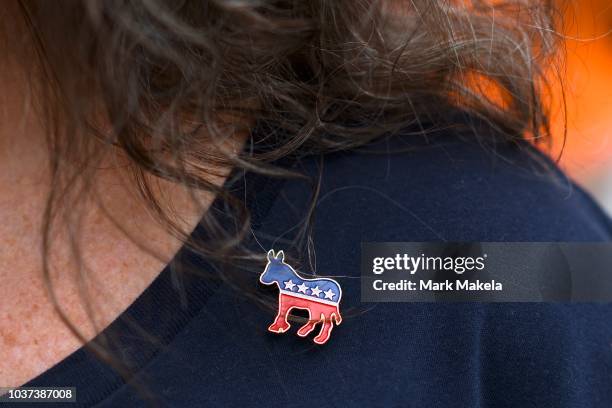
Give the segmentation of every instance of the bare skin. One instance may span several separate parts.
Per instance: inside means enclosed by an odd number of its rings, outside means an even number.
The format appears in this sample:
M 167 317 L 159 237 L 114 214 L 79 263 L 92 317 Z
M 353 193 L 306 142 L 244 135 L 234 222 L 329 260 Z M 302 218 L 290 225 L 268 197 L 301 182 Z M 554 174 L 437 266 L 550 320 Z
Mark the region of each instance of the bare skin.
M 45 129 L 36 113 L 28 108 L 28 91 L 18 67 L 4 62 L 0 70 L 0 150 L 0 386 L 19 386 L 42 373 L 82 346 L 82 342 L 62 322 L 49 295 L 48 287 L 43 278 L 41 243 L 41 230 L 46 199 L 50 188 L 47 151 L 44 144 Z M 83 214 L 78 235 L 82 258 L 86 262 L 87 272 L 83 281 L 88 303 L 94 312 L 93 317 L 87 314 L 78 278 L 81 267 L 75 262 L 70 250 L 69 235 L 65 227 L 55 228 L 51 256 L 52 284 L 59 304 L 69 318 L 86 339 L 91 339 L 118 316 L 146 289 L 181 246 L 181 242 L 161 227 L 134 192 L 134 187 L 117 161 L 124 160 L 119 152 L 109 154 L 95 174 L 95 199 L 86 200 L 82 206 Z M 198 204 L 193 202 L 191 194 L 183 188 L 166 182 L 159 182 L 158 189 L 163 200 L 172 199 L 171 205 L 177 209 L 179 221 L 186 232 L 192 230 L 215 197 L 210 194 L 198 194 Z M 132 241 L 134 237 L 147 246 L 145 251 Z M 210 180 L 219 185 L 225 180 L 221 175 Z M 217 169 L 226 174 L 230 169 Z M 127 230 L 126 234 L 115 223 Z

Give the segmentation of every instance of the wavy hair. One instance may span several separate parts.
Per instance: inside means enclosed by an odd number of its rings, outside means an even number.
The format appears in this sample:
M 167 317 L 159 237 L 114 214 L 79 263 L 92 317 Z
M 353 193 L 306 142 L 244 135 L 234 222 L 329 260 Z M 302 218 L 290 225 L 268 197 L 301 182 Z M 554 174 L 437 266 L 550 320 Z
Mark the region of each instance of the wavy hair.
M 128 158 L 140 196 L 172 233 L 188 242 L 188 232 L 182 230 L 151 191 L 150 177 L 163 178 L 195 190 L 209 191 L 226 200 L 235 211 L 238 228 L 224 232 L 210 213 L 201 221 L 218 236 L 214 240 L 191 244 L 204 254 L 229 263 L 264 258 L 239 248 L 250 226 L 245 204 L 208 181 L 213 167 L 220 165 L 280 177 L 299 176 L 273 164 L 279 159 L 355 148 L 430 118 L 441 118 L 459 107 L 491 125 L 504 140 L 547 140 L 546 73 L 556 55 L 555 17 L 552 2 L 544 0 L 202 0 L 62 0 L 19 0 L 19 9 L 34 42 L 38 59 L 32 72 L 33 84 L 42 96 L 38 105 L 47 119 L 52 174 L 58 186 L 50 196 L 46 215 L 47 227 L 58 213 L 59 199 L 74 179 L 91 176 L 84 168 L 110 149 L 120 149 Z M 238 132 L 249 132 L 255 122 L 265 124 L 268 132 L 251 133 L 246 147 L 238 155 L 209 147 L 219 145 Z M 304 215 L 304 228 L 297 245 L 308 245 L 308 222 L 314 215 L 314 205 Z

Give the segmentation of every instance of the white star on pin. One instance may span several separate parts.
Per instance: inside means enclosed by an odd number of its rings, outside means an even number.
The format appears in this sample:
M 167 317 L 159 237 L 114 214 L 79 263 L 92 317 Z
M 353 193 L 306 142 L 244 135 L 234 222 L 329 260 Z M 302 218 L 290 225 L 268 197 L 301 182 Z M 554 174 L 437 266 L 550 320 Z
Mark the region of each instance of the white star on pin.
M 320 296 L 319 295 L 322 291 L 317 285 L 315 288 L 311 288 L 311 294 L 315 296 L 316 297 Z
M 298 286 L 298 292 L 302 292 L 302 293 L 306 294 L 306 292 L 308 289 L 308 288 L 303 282 L 302 284 Z
M 335 295 L 335 293 L 330 289 L 328 289 L 328 290 L 324 292 L 326 300 L 327 299 L 333 300 L 333 298 Z
M 285 287 L 285 289 L 292 290 L 295 285 L 296 287 L 296 284 L 292 282 L 291 278 L 289 281 L 287 281 L 283 282 Z

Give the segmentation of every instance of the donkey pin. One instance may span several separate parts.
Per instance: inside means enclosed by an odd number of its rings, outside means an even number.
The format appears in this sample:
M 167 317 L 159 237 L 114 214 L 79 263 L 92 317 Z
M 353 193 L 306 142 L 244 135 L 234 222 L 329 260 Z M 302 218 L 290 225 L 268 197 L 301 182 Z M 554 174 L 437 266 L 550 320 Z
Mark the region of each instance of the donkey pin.
M 342 293 L 340 286 L 336 281 L 326 278 L 311 279 L 302 277 L 289 265 L 284 262 L 284 254 L 282 250 L 275 254 L 274 250 L 270 250 L 267 254 L 267 264 L 265 270 L 260 276 L 260 282 L 266 285 L 276 284 L 279 289 L 279 300 L 278 313 L 273 323 L 269 326 L 268 331 L 276 333 L 285 333 L 290 327 L 287 317 L 292 309 L 306 309 L 309 314 L 308 322 L 301 327 L 297 333 L 300 337 L 305 337 L 312 332 L 318 323 L 322 323 L 321 330 L 314 339 L 315 344 L 323 344 L 328 341 L 334 324 L 339 325 L 342 320 L 339 309 Z

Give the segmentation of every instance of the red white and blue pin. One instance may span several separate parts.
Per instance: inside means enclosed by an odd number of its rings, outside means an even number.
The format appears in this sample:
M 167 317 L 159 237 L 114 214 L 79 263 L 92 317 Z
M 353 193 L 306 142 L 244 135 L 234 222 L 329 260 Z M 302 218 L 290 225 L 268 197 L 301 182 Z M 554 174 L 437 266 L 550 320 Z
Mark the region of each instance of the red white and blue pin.
M 259 280 L 264 285 L 277 285 L 279 289 L 279 300 L 277 317 L 267 330 L 271 332 L 280 334 L 286 332 L 290 327 L 287 317 L 293 308 L 307 310 L 309 314 L 308 322 L 297 330 L 298 336 L 305 337 L 313 331 L 318 324 L 323 323 L 319 332 L 314 338 L 314 343 L 322 345 L 329 340 L 334 324 L 339 325 L 342 321 L 339 306 L 342 296 L 341 286 L 335 280 L 327 278 L 305 278 L 299 275 L 291 266 L 284 262 L 284 254 L 282 250 L 275 254 L 274 249 L 267 252 L 267 265 Z

